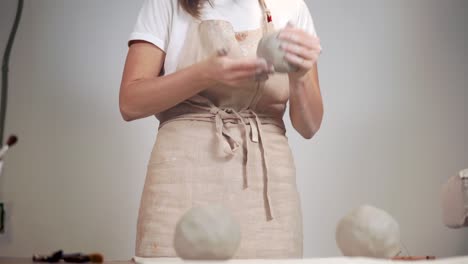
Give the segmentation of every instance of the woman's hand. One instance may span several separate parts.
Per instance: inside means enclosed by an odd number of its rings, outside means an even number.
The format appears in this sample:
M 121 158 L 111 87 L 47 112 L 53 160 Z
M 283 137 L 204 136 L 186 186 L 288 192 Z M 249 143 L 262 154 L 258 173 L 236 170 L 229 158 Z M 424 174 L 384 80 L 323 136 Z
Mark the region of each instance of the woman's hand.
M 320 39 L 300 29 L 295 27 L 290 23 L 279 33 L 278 38 L 284 42 L 281 45 L 281 47 L 286 53 L 285 60 L 298 68 L 297 72 L 290 73 L 290 76 L 297 77 L 301 77 L 311 70 L 317 61 L 320 54 L 322 50 L 320 43 Z
M 205 68 L 204 72 L 206 77 L 212 80 L 217 84 L 221 83 L 230 86 L 241 86 L 243 83 L 255 81 L 263 81 L 268 79 L 268 75 L 274 72 L 273 67 L 267 63 L 263 58 L 232 58 L 226 55 L 229 53 L 225 50 L 220 50 L 216 55 L 203 62 Z

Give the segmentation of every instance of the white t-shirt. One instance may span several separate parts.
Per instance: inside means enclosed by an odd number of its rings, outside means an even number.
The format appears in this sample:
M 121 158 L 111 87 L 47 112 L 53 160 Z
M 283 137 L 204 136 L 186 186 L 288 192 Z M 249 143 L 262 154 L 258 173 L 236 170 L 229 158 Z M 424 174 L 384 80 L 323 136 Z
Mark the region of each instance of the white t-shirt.
M 185 40 L 189 24 L 194 18 L 180 7 L 177 0 L 145 0 L 142 6 L 133 31 L 130 36 L 129 41 L 134 40 L 143 40 L 152 43 L 166 53 L 164 66 L 166 75 L 175 72 L 178 62 L 179 55 Z M 212 0 L 213 5 L 207 4 L 201 9 L 201 20 L 209 19 L 226 20 L 232 24 L 235 32 L 257 29 L 261 27 L 263 15 L 261 7 L 258 0 Z M 303 0 L 264 0 L 271 12 L 275 29 L 284 28 L 289 20 L 298 27 L 315 36 L 317 35 L 315 29 L 314 23 L 308 8 Z

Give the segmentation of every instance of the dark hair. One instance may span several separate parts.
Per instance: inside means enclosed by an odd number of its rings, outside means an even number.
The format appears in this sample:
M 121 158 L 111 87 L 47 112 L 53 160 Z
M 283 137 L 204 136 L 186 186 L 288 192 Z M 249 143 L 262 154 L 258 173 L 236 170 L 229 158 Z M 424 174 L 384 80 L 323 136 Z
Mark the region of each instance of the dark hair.
M 190 14 L 195 17 L 199 17 L 200 13 L 200 9 L 202 4 L 207 1 L 210 2 L 210 0 L 179 0 L 179 4 L 184 10 Z

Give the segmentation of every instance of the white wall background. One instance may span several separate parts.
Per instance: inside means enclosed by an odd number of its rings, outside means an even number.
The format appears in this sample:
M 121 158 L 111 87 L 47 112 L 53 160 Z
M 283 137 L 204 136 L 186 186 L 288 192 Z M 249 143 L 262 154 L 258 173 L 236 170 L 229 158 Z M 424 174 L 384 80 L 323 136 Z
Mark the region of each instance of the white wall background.
M 325 51 L 319 61 L 320 77 L 326 111 L 325 119 L 320 133 L 311 141 L 304 141 L 290 128 L 289 136 L 296 158 L 299 186 L 303 201 L 306 257 L 323 257 L 340 255 L 333 239 L 335 224 L 348 210 L 362 203 L 369 203 L 387 210 L 400 222 L 404 242 L 412 254 L 445 256 L 468 255 L 468 230 L 450 230 L 442 225 L 439 203 L 440 186 L 449 177 L 468 165 L 468 31 L 468 2 L 464 0 L 330 0 L 324 1 L 308 0 Z M 93 1 L 26 0 L 22 24 L 18 33 L 10 65 L 10 89 L 6 133 L 17 133 L 20 143 L 7 155 L 5 172 L 0 178 L 0 199 L 7 202 L 8 218 L 7 234 L 0 236 L 0 256 L 30 256 L 34 253 L 47 253 L 57 250 L 91 252 L 100 251 L 109 259 L 129 259 L 133 254 L 137 211 L 148 158 L 155 138 L 157 122 L 152 118 L 126 123 L 121 119 L 118 108 L 118 91 L 127 48 L 126 43 L 142 1 L 109 0 Z M 2 0 L 0 4 L 0 46 L 3 52 L 16 8 L 16 0 Z

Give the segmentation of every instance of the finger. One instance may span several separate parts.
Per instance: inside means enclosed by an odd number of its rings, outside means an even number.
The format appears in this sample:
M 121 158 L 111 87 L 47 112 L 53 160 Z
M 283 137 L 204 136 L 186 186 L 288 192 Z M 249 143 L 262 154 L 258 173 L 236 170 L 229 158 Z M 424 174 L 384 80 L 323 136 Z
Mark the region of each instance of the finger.
M 252 76 L 259 75 L 269 74 L 273 74 L 275 71 L 275 69 L 273 65 L 268 65 L 267 69 L 263 68 L 257 68 L 241 69 L 229 71 L 227 75 L 229 80 L 248 79 L 252 79 Z
M 315 36 L 307 32 L 300 28 L 293 26 L 288 26 L 286 27 L 280 31 L 279 35 L 295 34 L 299 35 L 303 37 L 314 38 L 318 38 L 318 36 Z
M 268 65 L 265 59 L 259 58 L 251 59 L 247 59 L 241 58 L 243 59 L 231 59 L 226 62 L 226 69 L 229 70 L 235 71 L 250 70 L 262 70 L 267 71 L 268 69 Z
M 262 71 L 253 71 L 255 72 L 249 71 L 236 71 L 238 72 L 234 72 L 229 76 L 228 81 L 233 82 L 251 81 L 254 80 L 260 81 L 263 80 L 268 79 L 268 72 Z
M 293 43 L 294 44 L 303 46 L 307 48 L 312 49 L 316 46 L 321 46 L 320 43 L 320 38 L 309 35 L 304 35 L 300 33 L 287 32 L 285 33 L 279 33 L 278 37 L 281 41 Z
M 315 63 L 317 59 L 318 58 L 314 58 L 310 60 L 306 60 L 291 53 L 287 53 L 284 58 L 285 58 L 286 61 L 295 66 L 302 69 L 311 69 Z
M 288 53 L 291 53 L 299 57 L 309 60 L 313 59 L 313 58 L 317 52 L 318 55 L 319 51 L 317 46 L 316 49 L 307 49 L 302 46 L 301 46 L 294 44 L 285 42 L 280 45 L 281 49 Z
M 285 41 L 290 42 L 297 45 L 304 46 L 307 48 L 312 49 L 316 46 L 320 46 L 320 39 L 309 34 L 305 32 L 298 31 L 295 29 L 284 29 L 278 36 L 279 39 Z

